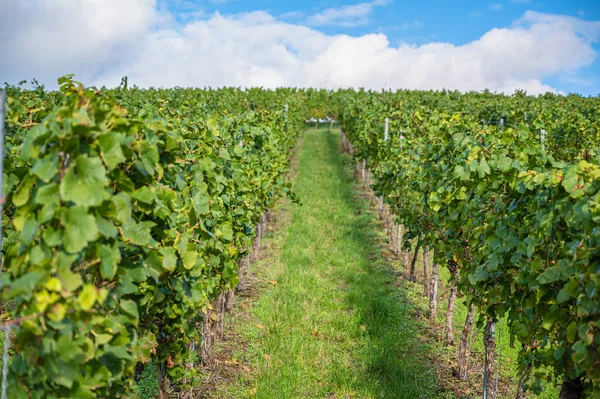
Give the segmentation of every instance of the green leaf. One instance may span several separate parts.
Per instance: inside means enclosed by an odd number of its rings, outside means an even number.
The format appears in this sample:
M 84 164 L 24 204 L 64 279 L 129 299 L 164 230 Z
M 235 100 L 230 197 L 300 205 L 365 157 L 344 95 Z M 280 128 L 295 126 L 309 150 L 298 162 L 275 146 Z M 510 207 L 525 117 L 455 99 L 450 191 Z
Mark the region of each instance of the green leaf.
M 479 172 L 479 177 L 482 178 L 491 173 L 491 171 L 488 162 L 485 160 L 487 159 L 481 159 L 477 168 L 478 174 Z
M 566 301 L 570 298 L 570 295 L 568 291 L 567 286 L 564 286 L 559 292 L 556 299 L 558 304 L 564 303 Z
M 470 172 L 460 165 L 457 165 L 454 170 L 454 177 L 455 177 L 463 181 L 464 181 L 468 180 L 470 176 Z
M 479 265 L 474 272 L 468 275 L 469 280 L 471 284 L 475 284 L 479 282 L 487 280 L 489 278 L 489 274 L 485 268 L 486 267 L 480 266 Z
M 233 229 L 232 225 L 229 221 L 228 223 L 221 224 L 218 231 L 217 232 L 217 236 L 219 236 L 223 238 L 223 239 L 227 241 L 231 241 L 233 238 Z
M 529 129 L 528 128 L 525 124 L 521 124 L 517 129 L 517 135 L 520 140 L 525 140 L 529 137 L 530 133 Z
M 209 198 L 201 193 L 197 193 L 194 197 L 193 201 L 194 205 L 194 209 L 195 209 L 198 215 L 204 215 L 208 213 L 210 209 Z
M 48 182 L 55 176 L 58 171 L 58 167 L 52 158 L 47 157 L 34 163 L 33 168 L 32 166 L 31 172 L 44 182 Z
M 122 311 L 132 320 L 134 325 L 136 326 L 138 325 L 139 315 L 138 308 L 135 302 L 131 300 L 122 300 L 118 303 Z
M 124 237 L 132 243 L 138 245 L 146 246 L 150 244 L 152 240 L 151 229 L 156 223 L 149 221 L 140 222 L 138 223 L 130 219 L 127 223 L 123 224 L 123 231 Z
M 104 183 L 108 181 L 106 174 L 106 170 L 100 158 L 96 157 L 89 157 L 86 155 L 81 155 L 76 158 L 76 171 L 78 176 L 82 181 L 86 183 L 93 182 L 102 182 Z
M 537 281 L 541 284 L 549 284 L 560 279 L 560 272 L 558 268 L 556 267 L 552 267 L 547 269 L 541 274 L 537 277 Z
M 116 226 L 109 220 L 99 217 L 101 218 L 96 218 L 97 226 L 100 234 L 106 238 L 113 238 L 117 237 L 118 233 L 118 230 Z
M 165 247 L 167 248 L 162 248 L 159 250 L 161 254 L 163 257 L 162 264 L 163 268 L 169 271 L 171 271 L 175 270 L 177 262 L 177 258 L 175 250 L 175 248 L 169 247 Z
M 69 253 L 76 253 L 81 251 L 87 246 L 89 242 L 96 240 L 98 237 L 98 230 L 95 218 L 93 215 L 87 213 L 86 207 L 81 206 L 74 206 L 64 210 L 61 216 L 61 223 L 64 228 L 63 243 L 65 250 Z
M 79 358 L 84 354 L 78 343 L 76 342 L 70 337 L 66 335 L 63 335 L 58 338 L 56 345 L 56 353 L 60 359 L 65 360 L 69 360 Z
M 126 193 L 120 193 L 110 198 L 114 209 L 114 214 L 111 214 L 111 217 L 122 224 L 130 223 L 132 211 L 131 199 Z
M 573 173 L 570 173 L 562 182 L 563 186 L 567 192 L 568 193 L 570 193 L 575 190 L 578 184 L 581 184 L 577 175 Z
M 506 156 L 502 156 L 498 161 L 497 165 L 499 170 L 500 169 L 503 173 L 504 172 L 508 171 L 511 167 L 513 160 L 510 158 Z
M 23 295 L 24 294 L 29 295 L 33 292 L 35 287 L 40 281 L 42 277 L 42 274 L 34 271 L 23 275 L 11 283 L 10 290 L 8 294 L 8 298 L 13 298 L 19 295 Z
M 22 145 L 21 155 L 24 160 L 34 159 L 38 158 L 42 148 L 44 139 L 51 134 L 47 127 L 46 129 L 42 123 L 31 128 L 28 132 L 23 141 L 23 147 Z
M 42 186 L 37 189 L 35 197 L 35 202 L 42 205 L 57 204 L 59 203 L 59 193 L 58 186 L 55 182 L 47 185 Z
M 71 201 L 77 205 L 88 206 L 99 206 L 104 200 L 105 193 L 104 190 L 105 182 L 98 181 L 86 182 L 77 176 L 74 168 L 70 168 L 66 173 L 60 184 L 60 194 L 63 201 L 67 202 Z
M 141 202 L 147 204 L 151 204 L 155 201 L 156 197 L 155 193 L 150 190 L 147 186 L 143 186 L 143 187 L 133 193 L 132 197 L 139 202 Z
M 66 268 L 64 268 L 58 271 L 58 277 L 61 282 L 63 289 L 69 292 L 73 292 L 77 290 L 82 284 L 82 280 L 80 274 L 74 273 L 70 270 Z
M 545 174 L 541 173 L 539 173 L 533 178 L 533 182 L 537 183 L 535 184 L 540 184 L 544 182 L 546 179 L 546 178 Z
M 198 253 L 195 248 L 195 247 L 191 242 L 188 246 L 187 251 L 185 251 L 185 255 L 182 258 L 183 265 L 185 269 L 189 270 L 193 268 L 195 265 L 198 258 Z
M 62 240 L 62 236 L 61 231 L 57 230 L 52 227 L 47 227 L 42 234 L 43 239 L 46 245 L 50 247 L 54 247 L 59 246 Z
M 39 226 L 35 218 L 32 214 L 32 217 L 28 218 L 23 225 L 23 229 L 21 233 L 21 241 L 22 245 L 26 245 L 27 246 L 31 244 L 38 230 Z
M 153 146 L 147 143 L 143 142 L 141 145 L 141 155 L 140 153 L 142 163 L 144 167 L 150 176 L 154 176 L 156 170 L 158 166 L 159 157 L 157 149 Z
M 64 362 L 59 362 L 58 366 L 60 369 L 60 374 L 56 375 L 56 383 L 68 388 L 72 388 L 76 378 L 80 374 L 80 370 L 75 362 L 63 361 Z
M 121 145 L 124 135 L 120 134 L 112 133 L 107 133 L 99 137 L 99 145 L 102 152 L 102 157 L 105 163 L 109 170 L 113 169 L 118 165 L 126 160 L 125 156 L 122 150 Z
M 86 155 L 81 155 L 75 159 L 75 166 L 68 169 L 60 185 L 60 190 L 61 198 L 66 202 L 71 201 L 78 205 L 87 206 L 98 206 L 105 200 L 105 193 L 104 188 L 108 182 L 105 169 L 100 158 L 96 157 L 89 157 Z
M 117 269 L 118 264 L 121 260 L 121 256 L 118 244 L 116 244 L 111 247 L 102 244 L 99 248 L 99 255 L 101 259 L 101 266 L 100 270 L 102 278 L 107 279 L 111 279 L 115 276 Z
M 24 179 L 17 188 L 15 193 L 13 196 L 12 201 L 15 206 L 18 207 L 25 205 L 29 201 L 31 194 L 31 190 L 35 183 L 36 179 L 29 176 Z

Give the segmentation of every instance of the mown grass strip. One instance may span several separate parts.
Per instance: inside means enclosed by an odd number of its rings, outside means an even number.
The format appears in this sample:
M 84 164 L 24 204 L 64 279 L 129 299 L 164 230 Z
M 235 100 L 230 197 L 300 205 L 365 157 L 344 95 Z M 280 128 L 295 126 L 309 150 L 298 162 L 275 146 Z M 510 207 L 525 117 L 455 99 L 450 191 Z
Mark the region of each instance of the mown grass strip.
M 427 356 L 431 344 L 421 336 L 422 322 L 413 319 L 414 309 L 404 292 L 396 287 L 397 278 L 382 253 L 384 239 L 373 214 L 353 181 L 347 159 L 340 153 L 337 131 L 311 130 L 306 132 L 298 160 L 298 173 L 294 180 L 294 188 L 303 206 L 291 206 L 291 220 L 285 232 L 272 238 L 271 245 L 281 248 L 279 253 L 254 266 L 262 280 L 271 282 L 253 305 L 252 320 L 237 324 L 248 349 L 231 354 L 253 371 L 235 383 L 225 383 L 213 397 L 298 398 L 423 398 L 449 397 L 440 391 L 434 368 Z

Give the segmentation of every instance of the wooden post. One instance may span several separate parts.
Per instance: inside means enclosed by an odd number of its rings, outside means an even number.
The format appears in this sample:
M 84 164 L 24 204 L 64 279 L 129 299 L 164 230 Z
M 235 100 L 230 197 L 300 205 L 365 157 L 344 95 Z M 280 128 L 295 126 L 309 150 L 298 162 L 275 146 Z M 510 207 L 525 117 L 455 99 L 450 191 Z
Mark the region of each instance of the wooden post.
M 445 328 L 445 342 L 447 346 L 454 345 L 453 318 L 455 306 L 455 302 L 457 293 L 457 287 L 455 282 L 451 280 L 451 283 L 448 301 L 448 307 L 446 315 Z
M 430 293 L 430 319 L 435 322 L 437 315 L 437 308 L 438 286 L 439 279 L 438 274 L 439 264 L 435 261 L 432 268 L 431 282 Z
M 471 304 L 468 312 L 463 330 L 461 336 L 460 344 L 459 348 L 458 367 L 458 371 L 459 377 L 463 380 L 467 380 L 468 372 L 467 367 L 468 355 L 469 357 L 468 348 L 468 340 L 471 333 L 474 321 L 474 304 Z
M 432 285 L 433 284 L 429 277 L 430 261 L 430 253 L 428 244 L 424 248 L 423 252 L 424 280 L 423 278 L 424 294 L 425 297 L 430 298 L 430 294 Z
M 492 380 L 494 375 L 495 365 L 495 352 L 496 346 L 495 337 L 496 323 L 493 322 L 491 318 L 488 318 L 484 332 L 485 361 L 484 370 L 484 382 L 483 399 L 496 399 L 497 394 L 496 385 Z

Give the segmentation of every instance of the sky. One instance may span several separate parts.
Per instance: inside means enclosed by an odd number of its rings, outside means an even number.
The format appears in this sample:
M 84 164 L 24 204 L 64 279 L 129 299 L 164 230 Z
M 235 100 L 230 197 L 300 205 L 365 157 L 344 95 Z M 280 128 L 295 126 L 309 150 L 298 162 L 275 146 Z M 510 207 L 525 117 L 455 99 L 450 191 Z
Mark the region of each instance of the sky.
M 533 94 L 552 92 L 564 94 L 577 93 L 587 96 L 600 95 L 600 0 L 507 0 L 477 1 L 339 0 L 326 2 L 317 0 L 291 1 L 258 0 L 0 0 L 0 82 L 16 83 L 33 78 L 50 88 L 55 88 L 58 77 L 72 72 L 86 85 L 115 87 L 127 75 L 130 83 L 143 87 L 220 87 L 224 86 L 273 88 L 282 86 L 303 87 L 389 89 L 424 89 L 489 90 L 511 94 L 518 89 Z

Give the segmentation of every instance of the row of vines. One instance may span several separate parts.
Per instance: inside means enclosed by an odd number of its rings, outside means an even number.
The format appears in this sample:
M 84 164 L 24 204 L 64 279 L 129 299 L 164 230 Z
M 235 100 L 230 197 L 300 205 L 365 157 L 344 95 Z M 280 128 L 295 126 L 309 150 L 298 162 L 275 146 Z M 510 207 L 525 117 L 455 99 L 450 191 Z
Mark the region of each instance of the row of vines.
M 223 89 L 219 90 L 173 89 L 168 90 L 128 88 L 126 78 L 118 89 L 88 89 L 68 76 L 59 79 L 60 91 L 24 90 L 17 86 L 6 86 L 7 98 L 3 226 L 5 234 L 1 280 L 2 320 L 11 344 L 8 398 L 133 398 L 139 389 L 136 380 L 145 364 L 152 363 L 158 366 L 163 398 L 175 389 L 186 393 L 197 380 L 195 364 L 202 357 L 203 329 L 214 305 L 226 294 L 229 302 L 240 277 L 239 267 L 248 254 L 266 213 L 282 195 L 295 199 L 285 178 L 289 170 L 289 155 L 304 121 L 302 94 L 284 88 L 278 91 Z
M 163 398 L 170 389 L 186 393 L 199 379 L 194 365 L 206 352 L 207 324 L 231 298 L 268 211 L 282 195 L 295 199 L 286 180 L 292 150 L 306 117 L 327 117 L 341 121 L 345 143 L 369 178 L 372 191 L 381 199 L 380 208 L 393 217 L 390 229 L 414 281 L 416 255 L 421 248 L 434 255 L 431 276 L 425 279 L 425 290 L 436 313 L 438 266 L 447 267 L 451 276 L 445 337 L 448 345 L 454 345 L 452 314 L 457 297 L 462 297 L 469 310 L 459 345 L 458 377 L 465 377 L 466 340 L 477 314 L 485 327 L 486 376 L 494 373 L 495 326 L 500 319 L 508 325 L 514 345 L 520 347 L 517 397 L 541 389 L 540 378 L 559 380 L 563 398 L 600 397 L 600 213 L 599 102 L 594 98 L 548 95 L 536 98 L 520 93 L 508 97 L 489 93 L 326 91 L 322 90 L 144 89 L 128 87 L 126 78 L 118 89 L 87 89 L 69 76 L 59 79 L 60 91 L 28 90 L 8 85 L 3 186 L 3 266 L 0 278 L 1 322 L 12 345 L 7 395 L 12 398 L 135 398 L 140 370 L 149 362 L 158 366 Z M 485 385 L 486 398 L 493 399 L 497 393 L 493 384 Z M 384 136 L 383 118 L 389 118 L 389 135 Z
M 400 242 L 399 253 L 403 253 L 410 280 L 415 280 L 415 261 L 420 247 L 433 253 L 432 277 L 425 280 L 425 290 L 430 299 L 432 312 L 436 310 L 438 266 L 447 267 L 451 275 L 445 336 L 447 345 L 454 345 L 453 312 L 457 295 L 463 297 L 469 310 L 458 350 L 458 378 L 466 378 L 467 342 L 476 314 L 484 327 L 485 360 L 484 378 L 491 379 L 494 374 L 495 334 L 497 321 L 505 321 L 510 332 L 512 344 L 519 347 L 519 376 L 516 389 L 517 399 L 540 390 L 542 378 L 561 384 L 560 398 L 600 397 L 600 190 L 600 118 L 599 99 L 548 95 L 537 98 L 518 93 L 510 97 L 490 93 L 420 92 L 381 93 L 342 91 L 331 97 L 331 111 L 342 123 L 344 147 L 353 153 L 359 169 L 367 179 L 375 195 L 381 198 L 381 207 L 393 216 L 389 230 Z M 498 394 L 494 384 L 484 383 L 484 398 L 493 399 Z M 389 136 L 384 136 L 384 118 L 389 118 Z

